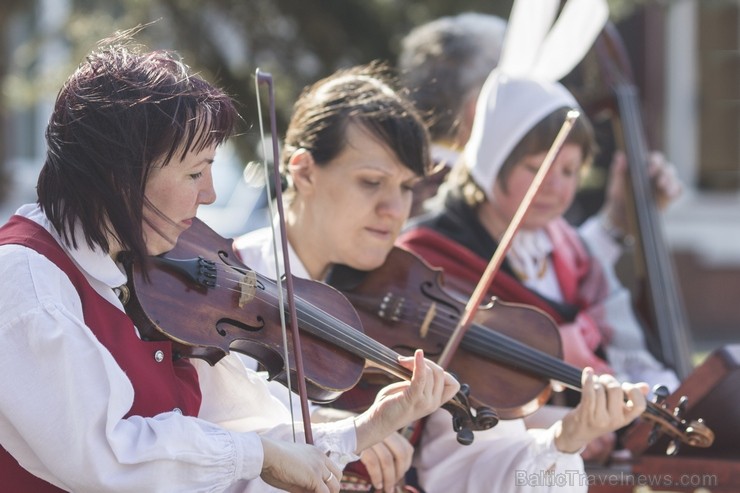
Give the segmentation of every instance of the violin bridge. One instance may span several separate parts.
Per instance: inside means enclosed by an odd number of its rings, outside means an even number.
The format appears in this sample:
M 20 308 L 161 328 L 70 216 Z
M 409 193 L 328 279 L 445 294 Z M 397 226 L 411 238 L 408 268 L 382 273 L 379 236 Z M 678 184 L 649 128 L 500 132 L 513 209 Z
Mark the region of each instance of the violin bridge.
M 247 303 L 251 302 L 255 295 L 257 280 L 256 272 L 250 270 L 245 273 L 243 277 L 239 280 L 240 294 L 238 304 L 239 308 L 243 308 Z
M 425 316 L 420 329 L 420 334 L 421 338 L 426 338 L 431 323 L 436 315 L 436 302 L 432 302 Z

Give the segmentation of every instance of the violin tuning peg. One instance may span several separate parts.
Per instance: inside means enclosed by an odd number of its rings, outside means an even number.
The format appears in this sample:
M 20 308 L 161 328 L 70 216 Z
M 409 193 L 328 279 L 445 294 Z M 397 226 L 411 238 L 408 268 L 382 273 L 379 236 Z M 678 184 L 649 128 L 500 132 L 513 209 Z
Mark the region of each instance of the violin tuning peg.
M 675 417 L 682 417 L 682 416 L 686 409 L 688 402 L 688 397 L 686 396 L 682 396 L 679 401 L 677 405 L 674 409 L 673 413 Z
M 673 456 L 675 456 L 678 452 L 680 448 L 680 443 L 675 439 L 670 441 L 667 447 L 666 451 L 666 455 Z
M 647 441 L 648 445 L 651 446 L 655 444 L 660 434 L 660 429 L 658 425 L 654 425 L 656 426 L 653 426 L 648 436 Z
M 668 388 L 664 385 L 655 385 L 652 391 L 653 393 L 653 401 L 655 404 L 662 405 L 665 400 L 670 393 Z
M 469 397 L 470 395 L 470 386 L 467 384 L 463 383 L 460 386 L 460 390 L 458 391 L 466 397 Z
M 482 406 L 476 409 L 476 421 L 478 424 L 479 429 L 489 429 L 497 425 L 499 421 L 498 415 L 493 408 L 486 406 Z
M 470 445 L 474 440 L 474 435 L 472 431 L 468 428 L 463 428 L 457 431 L 457 441 L 462 445 Z

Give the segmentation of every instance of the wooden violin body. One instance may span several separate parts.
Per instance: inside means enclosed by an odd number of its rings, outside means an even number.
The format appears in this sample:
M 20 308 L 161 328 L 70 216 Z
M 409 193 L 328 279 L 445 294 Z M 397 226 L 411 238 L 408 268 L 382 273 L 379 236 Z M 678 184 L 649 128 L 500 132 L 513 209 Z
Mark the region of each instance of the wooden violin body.
M 131 295 L 125 309 L 145 339 L 174 340 L 176 355 L 204 359 L 213 365 L 232 350 L 249 355 L 265 366 L 271 376 L 286 384 L 288 369 L 293 373 L 292 345 L 288 339 L 288 361 L 283 357 L 285 350 L 281 328 L 278 289 L 284 289 L 274 281 L 251 270 L 233 255 L 232 240 L 225 240 L 199 220 L 195 220 L 191 228 L 181 235 L 175 247 L 165 255 L 151 258 L 148 268 L 126 261 Z M 330 402 L 357 383 L 367 361 L 400 379 L 410 379 L 412 373 L 398 363 L 399 354 L 365 335 L 357 311 L 338 290 L 322 283 L 293 277 L 298 323 L 301 333 L 304 372 L 309 399 L 316 402 Z M 468 386 L 463 384 L 457 397 L 443 406 L 453 415 L 453 426 L 461 441 L 472 441 L 472 431 L 491 428 L 498 420 L 490 409 L 471 410 L 467 393 Z
M 422 348 L 427 356 L 433 359 L 441 353 L 466 304 L 448 293 L 443 287 L 441 270 L 433 269 L 415 254 L 400 248 L 393 248 L 382 267 L 362 277 L 361 282 L 348 270 L 334 272 L 329 282 L 341 290 L 361 313 L 363 326 L 371 337 L 403 354 L 407 354 L 417 347 Z M 476 398 L 495 408 L 502 419 L 512 419 L 525 416 L 535 411 L 549 399 L 551 382 L 526 368 L 526 359 L 519 358 L 506 347 L 501 345 L 502 340 L 518 340 L 524 347 L 537 349 L 558 359 L 562 358 L 562 344 L 557 328 L 550 316 L 540 310 L 528 306 L 494 300 L 479 310 L 471 327 L 461 343 L 461 355 L 453 359 L 448 369 L 459 378 L 472 378 L 471 387 L 482 389 L 482 393 L 476 392 Z M 496 327 L 497 331 L 492 340 L 490 327 Z
M 552 379 L 579 391 L 581 387 L 581 370 L 562 361 L 562 348 L 558 329 L 551 317 L 540 310 L 528 306 L 505 303 L 494 299 L 489 306 L 480 310 L 448 367 L 459 378 L 475 382 L 476 397 L 496 409 L 500 417 L 507 419 L 525 416 L 546 402 Z M 413 253 L 394 247 L 381 268 L 363 273 L 345 268 L 336 268 L 328 281 L 340 289 L 357 308 L 368 335 L 401 352 L 421 346 L 430 357 L 441 350 L 456 325 L 464 304 L 443 289 L 441 270 L 432 268 Z M 650 402 L 643 416 L 655 424 L 659 433 L 665 433 L 675 441 L 702 447 L 712 445 L 713 433 L 700 421 L 687 423 L 657 404 Z M 368 378 L 378 380 L 377 374 Z M 355 401 L 351 405 L 361 405 Z
M 251 356 L 264 366 L 272 378 L 285 382 L 285 367 L 296 368 L 292 359 L 286 364 L 283 360 L 284 346 L 277 303 L 278 297 L 276 282 L 249 269 L 233 254 L 232 242 L 219 236 L 198 220 L 180 239 L 174 248 L 164 256 L 151 258 L 151 266 L 146 272 L 135 265 L 130 266 L 129 285 L 133 296 L 125 308 L 144 336 L 151 339 L 167 338 L 176 341 L 179 356 L 204 359 L 213 365 L 232 350 Z M 355 385 L 361 376 L 365 360 L 306 330 L 304 348 L 304 362 L 310 399 L 320 402 L 328 402 Z M 362 326 L 356 312 L 335 289 L 322 289 L 322 284 L 294 278 L 297 290 L 308 307 L 316 303 L 326 308 L 339 321 L 360 331 Z M 293 355 L 292 344 L 288 337 L 289 355 Z

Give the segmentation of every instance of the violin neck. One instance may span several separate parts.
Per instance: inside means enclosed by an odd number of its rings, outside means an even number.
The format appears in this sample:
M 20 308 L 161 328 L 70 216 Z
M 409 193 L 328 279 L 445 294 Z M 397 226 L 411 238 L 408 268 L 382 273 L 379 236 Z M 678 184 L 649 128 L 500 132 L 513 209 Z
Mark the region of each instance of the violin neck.
M 302 329 L 319 338 L 366 360 L 378 367 L 403 380 L 410 380 L 412 374 L 411 371 L 400 365 L 398 361 L 400 354 L 374 340 L 361 331 L 338 319 L 297 297 L 296 302 L 297 315 Z
M 555 380 L 570 388 L 577 390 L 581 389 L 581 370 L 548 353 L 529 346 L 511 337 L 478 324 L 473 324 L 462 340 L 461 346 L 466 350 L 504 365 L 546 380 Z

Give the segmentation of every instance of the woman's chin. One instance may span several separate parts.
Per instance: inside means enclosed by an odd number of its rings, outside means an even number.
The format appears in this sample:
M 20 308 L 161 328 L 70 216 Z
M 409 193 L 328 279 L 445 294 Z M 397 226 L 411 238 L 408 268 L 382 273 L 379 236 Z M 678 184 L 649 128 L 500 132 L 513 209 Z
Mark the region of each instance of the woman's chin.
M 367 255 L 361 258 L 353 259 L 355 261 L 351 263 L 350 262 L 349 266 L 355 269 L 362 271 L 371 271 L 376 269 L 382 266 L 385 261 L 388 252 L 369 255 Z

